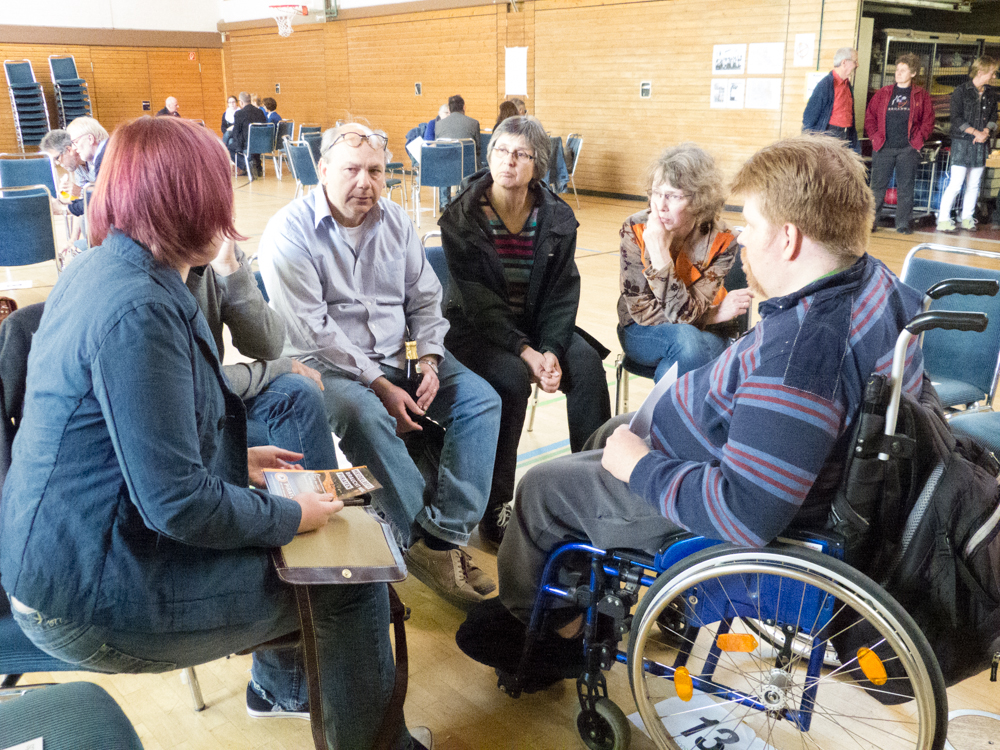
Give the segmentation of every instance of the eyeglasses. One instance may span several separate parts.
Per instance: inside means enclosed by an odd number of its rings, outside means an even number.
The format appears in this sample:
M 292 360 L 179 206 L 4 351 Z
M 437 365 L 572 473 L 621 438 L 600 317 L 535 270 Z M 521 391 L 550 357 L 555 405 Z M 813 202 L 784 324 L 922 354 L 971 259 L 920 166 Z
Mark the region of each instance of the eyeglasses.
M 64 163 L 65 158 L 70 155 L 71 152 L 75 152 L 75 142 L 72 142 L 53 160 L 60 166 L 68 169 Z
M 511 151 L 504 147 L 498 146 L 492 149 L 491 154 L 499 155 L 500 158 L 505 160 L 512 155 L 516 163 L 524 163 L 535 159 L 534 155 L 528 153 L 528 152 L 519 150 Z
M 682 192 L 664 192 L 655 190 L 651 192 L 651 199 L 662 201 L 672 205 L 677 205 L 686 201 L 689 201 L 691 197 L 690 194 Z
M 385 149 L 387 145 L 387 136 L 378 132 L 374 132 L 370 134 L 366 134 L 354 132 L 348 132 L 339 134 L 328 147 L 321 153 L 324 154 L 340 142 L 343 141 L 353 148 L 359 148 L 365 141 L 372 149 Z

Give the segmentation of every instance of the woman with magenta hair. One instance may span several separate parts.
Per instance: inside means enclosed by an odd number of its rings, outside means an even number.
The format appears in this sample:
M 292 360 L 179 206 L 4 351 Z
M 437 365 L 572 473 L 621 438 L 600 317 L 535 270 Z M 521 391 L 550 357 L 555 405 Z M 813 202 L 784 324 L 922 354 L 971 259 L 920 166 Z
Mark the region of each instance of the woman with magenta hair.
M 268 550 L 289 542 L 296 533 L 319 528 L 343 506 L 330 495 L 306 493 L 289 500 L 249 487 L 244 410 L 222 375 L 213 337 L 184 280 L 191 268 L 211 262 L 226 238 L 239 238 L 233 222 L 233 195 L 226 150 L 208 130 L 178 118 L 143 118 L 119 127 L 111 139 L 90 207 L 91 228 L 99 247 L 79 257 L 61 276 L 49 296 L 30 350 L 23 414 L 0 504 L 0 573 L 18 625 L 41 650 L 86 670 L 111 673 L 163 672 L 211 661 L 299 629 L 294 591 L 277 578 Z M 394 672 L 389 636 L 388 594 L 384 583 L 315 587 L 312 592 L 325 731 L 331 748 L 371 748 L 390 698 Z M 253 682 L 278 695 L 284 678 L 254 661 Z M 420 747 L 400 725 L 396 748 Z

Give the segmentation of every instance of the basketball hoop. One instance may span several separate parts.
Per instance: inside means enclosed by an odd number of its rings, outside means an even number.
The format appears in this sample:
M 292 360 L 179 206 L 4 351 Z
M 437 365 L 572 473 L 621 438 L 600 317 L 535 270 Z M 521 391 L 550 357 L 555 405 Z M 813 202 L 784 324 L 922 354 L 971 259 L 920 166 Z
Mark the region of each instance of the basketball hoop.
M 297 15 L 308 15 L 308 6 L 302 5 L 270 5 L 271 13 L 277 23 L 279 36 L 286 37 L 291 36 L 292 30 L 292 18 Z

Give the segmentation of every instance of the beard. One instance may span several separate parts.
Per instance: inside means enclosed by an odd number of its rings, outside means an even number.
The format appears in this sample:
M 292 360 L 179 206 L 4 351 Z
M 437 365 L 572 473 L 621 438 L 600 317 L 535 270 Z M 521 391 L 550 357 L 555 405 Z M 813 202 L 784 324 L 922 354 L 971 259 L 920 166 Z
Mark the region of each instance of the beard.
M 766 299 L 769 295 L 766 293 L 753 273 L 749 263 L 744 254 L 742 259 L 743 265 L 743 269 L 747 279 L 748 287 L 754 294 L 756 296 L 762 299 Z

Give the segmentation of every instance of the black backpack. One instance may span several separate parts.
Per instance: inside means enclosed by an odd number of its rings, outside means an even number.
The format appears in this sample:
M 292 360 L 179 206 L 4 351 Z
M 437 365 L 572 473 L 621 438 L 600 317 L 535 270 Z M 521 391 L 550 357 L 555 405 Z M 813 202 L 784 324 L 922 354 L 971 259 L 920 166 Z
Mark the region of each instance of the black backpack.
M 1000 654 L 1000 466 L 993 455 L 969 439 L 956 437 L 946 422 L 938 397 L 926 376 L 919 400 L 903 396 L 894 436 L 884 436 L 885 410 L 889 397 L 887 379 L 873 375 L 868 383 L 862 415 L 855 427 L 855 439 L 842 486 L 831 511 L 829 526 L 845 538 L 845 560 L 877 582 L 901 604 L 919 625 L 933 650 L 949 686 L 992 666 L 991 680 L 995 681 Z M 850 635 L 835 645 L 840 653 L 853 653 Z

